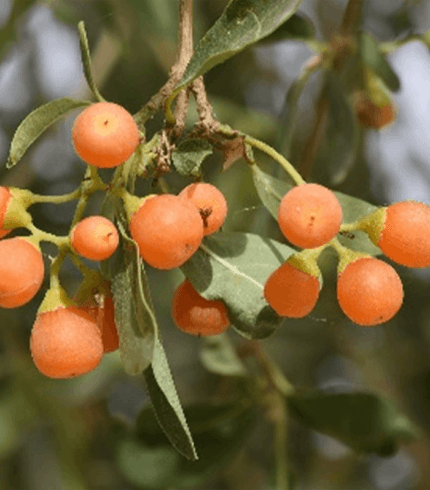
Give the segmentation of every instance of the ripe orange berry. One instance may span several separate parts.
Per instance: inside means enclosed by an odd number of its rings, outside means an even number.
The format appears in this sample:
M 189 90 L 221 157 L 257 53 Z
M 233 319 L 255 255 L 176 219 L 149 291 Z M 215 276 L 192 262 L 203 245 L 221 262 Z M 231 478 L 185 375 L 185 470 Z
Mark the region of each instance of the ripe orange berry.
M 136 123 L 130 113 L 120 105 L 108 102 L 98 102 L 87 107 L 76 119 L 72 131 L 72 139 L 75 150 L 81 159 L 88 164 L 101 168 L 109 168 L 118 166 L 127 160 L 135 151 L 139 143 L 139 131 Z
M 219 229 L 224 224 L 227 214 L 227 203 L 223 194 L 213 184 L 199 182 L 191 184 L 183 189 L 178 196 L 190 200 L 197 208 L 203 220 L 204 230 L 204 235 L 208 235 L 213 233 Z
M 368 326 L 377 325 L 388 321 L 396 315 L 403 303 L 403 288 L 401 280 L 394 268 L 385 262 L 372 257 L 361 257 L 349 263 L 338 276 L 337 283 L 337 296 L 339 304 L 346 316 L 359 325 Z
M 178 267 L 187 261 L 196 251 L 200 245 L 203 237 L 203 223 L 199 213 L 194 205 L 189 201 L 170 194 L 164 194 L 145 199 L 143 203 L 135 213 L 131 215 L 129 228 L 133 239 L 138 244 L 140 256 L 152 267 L 166 270 Z
M 59 307 L 52 311 L 46 311 L 38 314 L 32 329 L 30 340 L 30 349 L 33 360 L 36 366 L 41 373 L 51 378 L 69 378 L 85 374 L 93 370 L 100 362 L 103 355 L 103 345 L 100 331 L 94 319 L 87 313 L 77 306 L 70 306 L 66 307 Z
M 0 239 L 7 235 L 11 230 L 5 230 L 4 227 L 4 221 L 8 206 L 9 201 L 11 197 L 11 195 L 10 191 L 8 187 L 0 187 Z
M 396 114 L 394 105 L 390 100 L 390 103 L 380 107 L 362 93 L 361 93 L 356 96 L 355 107 L 356 114 L 358 119 L 363 126 L 374 129 L 380 129 L 394 121 Z
M 41 253 L 37 247 L 26 239 L 21 237 L 11 238 L 0 241 L 0 307 L 7 308 L 15 308 L 23 305 L 27 303 L 34 297 L 41 287 L 44 277 L 44 264 Z
M 375 223 L 376 229 L 372 237 L 377 245 L 385 255 L 395 262 L 408 267 L 419 268 L 430 267 L 430 206 L 424 203 L 415 201 L 402 201 L 377 211 L 380 218 L 379 222 Z
M 264 295 L 265 299 L 278 315 L 290 318 L 301 318 L 306 316 L 312 311 L 316 304 L 319 296 L 320 288 L 320 283 L 317 277 L 311 275 L 297 268 L 288 262 L 285 262 L 269 276 L 264 287 Z
M 117 248 L 119 243 L 119 236 L 115 225 L 109 220 L 102 216 L 91 216 L 80 221 L 73 229 L 71 233 L 71 242 L 75 251 L 80 255 L 91 260 L 98 261 L 105 260 L 113 254 Z
M 333 192 L 327 188 L 318 184 L 302 184 L 291 189 L 283 198 L 280 203 L 278 211 L 278 222 L 281 230 L 284 235 L 292 244 L 301 248 L 316 248 L 329 242 L 339 231 L 343 215 L 341 206 L 337 198 Z
M 209 336 L 219 334 L 225 331 L 229 327 L 230 322 L 227 316 L 226 309 L 223 302 L 219 301 L 211 301 L 204 298 L 195 290 L 190 281 L 186 280 L 175 290 L 172 300 L 171 314 L 174 321 L 180 330 L 193 335 Z

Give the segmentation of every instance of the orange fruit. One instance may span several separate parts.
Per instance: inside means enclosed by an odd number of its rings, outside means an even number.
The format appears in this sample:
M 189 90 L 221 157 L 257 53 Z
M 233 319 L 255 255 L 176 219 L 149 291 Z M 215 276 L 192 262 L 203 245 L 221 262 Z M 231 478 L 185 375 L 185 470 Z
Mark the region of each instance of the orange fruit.
M 183 189 L 178 196 L 178 197 L 190 200 L 197 208 L 203 220 L 204 230 L 204 235 L 208 235 L 213 233 L 219 229 L 224 224 L 227 214 L 227 203 L 223 194 L 214 185 L 207 183 L 200 182 L 191 184 Z
M 130 158 L 139 145 L 139 131 L 136 123 L 130 113 L 120 105 L 108 102 L 98 102 L 89 106 L 79 114 L 74 123 L 72 131 L 72 140 L 75 150 L 81 159 L 88 164 L 102 168 L 109 168 L 118 166 Z
M 278 211 L 278 221 L 280 228 L 286 239 L 294 245 L 301 248 L 316 248 L 325 244 L 331 240 L 339 231 L 343 215 L 341 206 L 335 194 L 329 189 L 318 184 L 302 184 L 291 189 L 283 198 L 280 203 Z
M 103 355 L 103 345 L 100 331 L 95 320 L 87 313 L 75 305 L 67 307 L 59 307 L 52 311 L 46 311 L 38 314 L 32 329 L 30 340 L 30 349 L 33 360 L 38 370 L 43 374 L 51 378 L 58 378 L 65 379 L 85 374 L 95 369 L 100 362 Z
M 189 201 L 170 194 L 164 194 L 145 199 L 143 203 L 130 218 L 129 228 L 132 237 L 139 247 L 139 254 L 150 266 L 161 269 L 172 269 L 180 266 L 188 260 L 196 251 L 200 245 L 203 237 L 203 223 L 200 215 L 195 206 Z
M 348 264 L 338 276 L 337 283 L 337 297 L 340 307 L 348 318 L 359 325 L 372 326 L 387 322 L 397 314 L 403 302 L 403 288 L 401 280 L 394 268 L 385 262 L 372 257 L 365 257 L 354 260 Z
M 187 333 L 194 335 L 208 336 L 222 333 L 229 327 L 230 322 L 227 316 L 226 309 L 223 302 L 219 301 L 211 301 L 204 298 L 195 290 L 190 281 L 186 280 L 175 290 L 172 300 L 171 314 L 174 321 L 178 328 Z
M 119 236 L 115 225 L 109 220 L 102 216 L 90 216 L 77 223 L 71 233 L 71 242 L 74 249 L 78 254 L 88 259 L 96 261 L 104 260 L 111 256 L 117 248 L 119 243 Z
M 304 272 L 287 262 L 285 262 L 270 275 L 265 284 L 264 289 L 264 295 L 265 299 L 278 315 L 290 318 L 301 318 L 306 316 L 312 311 L 316 304 L 319 296 L 320 288 L 320 284 L 318 278 Z
M 0 240 L 0 307 L 7 308 L 15 308 L 23 305 L 27 303 L 34 297 L 41 287 L 44 277 L 44 264 L 41 252 L 37 247 L 26 239 L 21 237 L 17 237 L 9 239 Z

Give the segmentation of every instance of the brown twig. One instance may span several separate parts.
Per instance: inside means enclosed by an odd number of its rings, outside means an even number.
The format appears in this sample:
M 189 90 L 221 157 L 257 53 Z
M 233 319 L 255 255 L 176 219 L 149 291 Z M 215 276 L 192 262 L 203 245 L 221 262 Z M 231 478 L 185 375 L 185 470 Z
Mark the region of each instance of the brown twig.
M 211 104 L 208 99 L 202 75 L 193 82 L 191 86 L 191 90 L 196 100 L 197 106 L 197 110 L 200 118 L 199 127 L 205 132 L 213 133 L 218 127 L 218 122 L 214 119 L 213 114 L 213 108 Z
M 137 124 L 143 126 L 163 105 L 182 77 L 191 58 L 193 53 L 193 0 L 180 0 L 179 9 L 179 32 L 178 53 L 177 60 L 170 70 L 168 81 L 165 84 L 135 116 Z

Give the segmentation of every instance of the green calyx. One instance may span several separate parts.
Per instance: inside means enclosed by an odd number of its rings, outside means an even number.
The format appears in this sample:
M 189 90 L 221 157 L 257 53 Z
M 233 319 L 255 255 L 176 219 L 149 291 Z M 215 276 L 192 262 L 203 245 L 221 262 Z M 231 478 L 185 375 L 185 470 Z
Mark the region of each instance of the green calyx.
M 4 229 L 12 229 L 22 227 L 28 228 L 32 222 L 31 214 L 27 212 L 27 208 L 33 203 L 33 193 L 30 191 L 13 187 L 10 187 L 9 190 L 11 197 L 8 203 L 3 225 Z
M 317 278 L 321 286 L 323 281 L 322 274 L 317 262 L 318 258 L 322 251 L 326 247 L 320 247 L 316 249 L 305 249 L 300 252 L 295 254 L 288 258 L 286 262 L 299 270 L 313 277 Z
M 130 222 L 131 218 L 138 210 L 142 206 L 146 200 L 153 197 L 158 194 L 151 194 L 142 198 L 131 194 L 125 191 L 123 197 L 124 207 L 127 214 L 128 221 Z
M 69 297 L 66 291 L 60 286 L 56 285 L 48 290 L 38 310 L 38 315 L 42 313 L 58 310 L 56 309 L 60 308 L 65 308 L 73 306 L 77 306 Z
M 387 207 L 381 207 L 376 210 L 368 215 L 360 219 L 356 224 L 355 228 L 359 230 L 363 231 L 369 235 L 369 237 L 375 245 L 377 245 L 384 227 L 386 218 L 387 211 Z
M 370 258 L 372 257 L 368 254 L 356 251 L 343 247 L 341 252 L 339 254 L 339 261 L 337 271 L 338 276 L 343 272 L 348 265 L 356 260 L 363 258 Z

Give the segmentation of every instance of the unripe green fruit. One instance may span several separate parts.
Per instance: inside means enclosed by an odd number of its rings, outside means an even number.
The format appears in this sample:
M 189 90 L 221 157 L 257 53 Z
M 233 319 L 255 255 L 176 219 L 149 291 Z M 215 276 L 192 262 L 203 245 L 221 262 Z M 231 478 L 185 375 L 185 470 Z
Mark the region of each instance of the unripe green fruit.
M 385 255 L 395 262 L 408 267 L 417 268 L 430 267 L 430 206 L 424 203 L 411 200 L 395 203 L 385 208 L 380 208 L 362 219 L 359 224 L 359 229 L 367 232 L 372 240 L 381 250 Z

